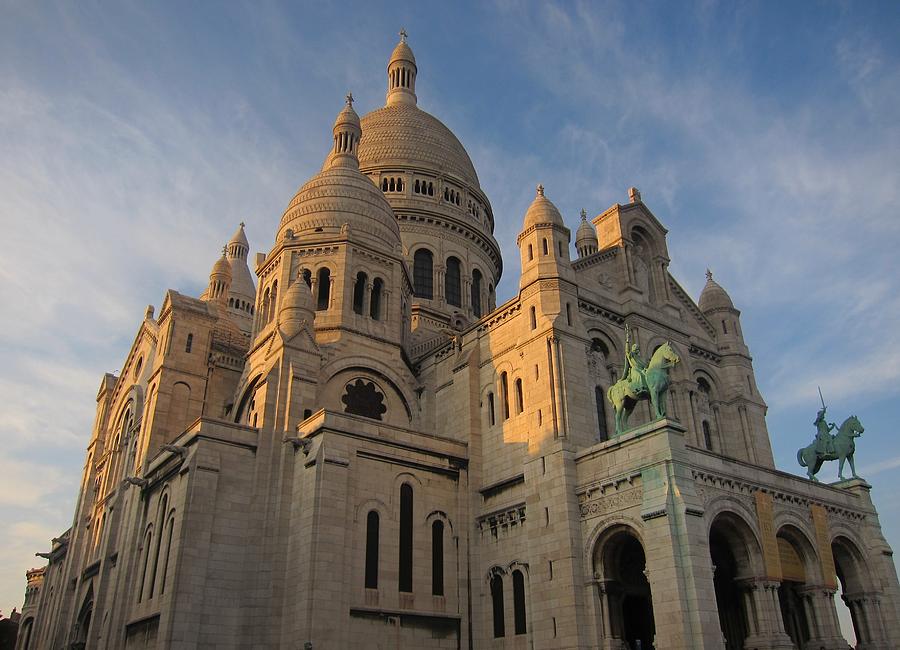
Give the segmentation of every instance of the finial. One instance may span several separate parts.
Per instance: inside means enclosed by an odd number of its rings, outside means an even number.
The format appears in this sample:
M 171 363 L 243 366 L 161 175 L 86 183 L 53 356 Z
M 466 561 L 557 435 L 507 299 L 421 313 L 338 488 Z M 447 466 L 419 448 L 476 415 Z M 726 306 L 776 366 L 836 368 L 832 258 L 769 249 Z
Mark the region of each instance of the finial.
M 223 258 L 226 257 L 227 257 L 227 245 L 222 247 L 222 254 Z
M 587 214 L 585 209 L 582 209 L 580 214 L 581 216 L 582 221 L 586 221 Z
M 240 222 L 240 228 L 242 228 L 242 230 L 245 226 L 245 222 L 241 221 L 243 222 Z
M 706 270 L 706 277 L 708 281 L 712 281 L 713 279 L 713 275 L 710 269 L 708 267 Z
M 348 93 L 345 97 L 346 105 L 352 108 L 352 107 L 354 100 L 352 93 L 353 92 L 348 92 Z
M 408 35 L 405 29 L 406 28 L 401 28 L 399 35 L 401 39 L 401 42 L 406 43 L 406 40 Z
M 544 195 L 544 187 L 542 184 L 538 184 L 537 189 L 536 187 L 537 193 L 537 195 L 543 197 Z

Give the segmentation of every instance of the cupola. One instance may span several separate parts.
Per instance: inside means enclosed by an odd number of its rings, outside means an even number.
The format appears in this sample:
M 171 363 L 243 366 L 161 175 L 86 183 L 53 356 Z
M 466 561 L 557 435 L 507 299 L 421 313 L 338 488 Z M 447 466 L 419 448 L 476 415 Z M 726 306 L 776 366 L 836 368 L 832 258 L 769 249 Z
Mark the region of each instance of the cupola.
M 576 232 L 576 241 L 575 243 L 579 258 L 586 257 L 598 251 L 599 247 L 597 234 L 594 226 L 587 221 L 587 212 L 582 208 L 581 215 L 581 222 Z
M 568 253 L 570 242 L 570 231 L 565 225 L 559 210 L 545 195 L 543 185 L 538 185 L 535 197 L 525 214 L 523 221 L 523 228 L 517 240 L 520 251 L 522 266 L 522 274 L 519 287 L 523 288 L 540 277 L 556 277 L 572 274 Z
M 227 247 L 223 247 L 222 255 L 213 265 L 209 278 L 208 288 L 200 298 L 209 301 L 214 301 L 224 303 L 227 301 L 227 296 L 231 286 L 232 278 L 232 273 L 231 266 L 227 259 Z
M 708 268 L 706 272 L 707 281 L 701 293 L 698 303 L 700 309 L 715 329 L 718 340 L 735 340 L 743 342 L 740 324 L 740 311 L 736 309 L 728 293 L 713 278 L 712 273 Z
M 354 169 L 359 169 L 358 146 L 361 135 L 360 118 L 352 106 L 354 100 L 351 92 L 345 97 L 345 105 L 336 118 L 333 128 L 333 148 L 326 161 L 322 170 L 335 167 L 350 167 Z
M 387 69 L 388 73 L 388 90 L 386 100 L 388 105 L 397 104 L 408 104 L 415 105 L 417 101 L 415 90 L 415 83 L 417 68 L 413 52 L 406 42 L 407 36 L 405 29 L 400 30 L 400 41 L 392 52 Z

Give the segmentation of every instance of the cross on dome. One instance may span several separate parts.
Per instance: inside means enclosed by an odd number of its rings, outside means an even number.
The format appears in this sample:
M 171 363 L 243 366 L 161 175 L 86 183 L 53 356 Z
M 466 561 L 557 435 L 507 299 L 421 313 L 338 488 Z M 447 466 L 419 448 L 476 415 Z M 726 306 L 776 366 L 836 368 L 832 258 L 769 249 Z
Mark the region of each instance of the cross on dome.
M 544 196 L 544 187 L 542 184 L 538 184 L 537 188 L 536 188 L 538 197 L 539 196 Z
M 242 221 L 243 222 L 240 222 L 239 226 L 241 227 L 239 228 L 244 228 L 246 224 Z
M 406 28 L 401 28 L 400 32 L 399 30 L 399 35 L 401 39 L 401 42 L 406 43 L 407 37 L 408 35 L 405 29 Z
M 708 281 L 712 281 L 713 279 L 713 274 L 709 268 L 707 268 L 706 271 L 706 277 Z
M 352 107 L 354 100 L 352 93 L 353 92 L 348 92 L 348 93 L 345 97 L 346 105 L 352 108 Z
M 583 207 L 580 213 L 580 214 L 582 221 L 586 221 L 587 214 L 585 209 Z

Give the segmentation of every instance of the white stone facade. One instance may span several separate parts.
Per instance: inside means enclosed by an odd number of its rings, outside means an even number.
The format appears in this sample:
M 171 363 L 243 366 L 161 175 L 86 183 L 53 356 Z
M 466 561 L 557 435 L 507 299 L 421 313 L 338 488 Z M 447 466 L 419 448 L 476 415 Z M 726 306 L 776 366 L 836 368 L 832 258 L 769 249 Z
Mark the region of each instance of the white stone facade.
M 577 259 L 571 259 L 570 231 L 542 187 L 522 221 L 520 293 L 497 308 L 494 291 L 502 270 L 491 205 L 463 146 L 443 124 L 415 106 L 416 60 L 404 38 L 390 55 L 387 105 L 359 119 L 349 100 L 335 122 L 332 147 L 321 172 L 304 185 L 287 207 L 271 251 L 256 257 L 254 289 L 242 225 L 214 265 L 207 290 L 197 299 L 169 290 L 157 318 L 149 308 L 120 374 L 103 377 L 72 528 L 53 540 L 46 567 L 29 573 L 18 648 L 637 648 L 675 649 L 786 648 L 844 650 L 833 601 L 840 580 L 862 648 L 900 648 L 900 584 L 865 482 L 823 485 L 774 469 L 765 412 L 735 305 L 711 276 L 697 304 L 668 272 L 667 231 L 632 187 L 628 204 L 616 204 L 577 228 Z M 627 433 L 616 437 L 606 392 L 622 371 L 626 325 L 647 354 L 668 340 L 681 359 L 673 372 L 666 419 L 653 421 L 640 403 Z

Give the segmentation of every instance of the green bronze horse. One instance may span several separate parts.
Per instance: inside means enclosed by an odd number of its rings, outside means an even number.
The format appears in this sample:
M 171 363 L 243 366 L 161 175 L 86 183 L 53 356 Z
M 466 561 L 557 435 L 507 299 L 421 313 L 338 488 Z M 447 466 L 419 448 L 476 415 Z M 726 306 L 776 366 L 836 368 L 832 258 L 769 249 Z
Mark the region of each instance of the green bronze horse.
M 807 468 L 808 478 L 814 481 L 819 481 L 815 476 L 825 461 L 839 460 L 839 471 L 838 476 L 840 480 L 844 480 L 843 469 L 845 461 L 849 460 L 853 478 L 859 478 L 856 473 L 854 462 L 855 443 L 854 438 L 858 437 L 864 432 L 864 428 L 855 415 L 851 415 L 840 426 L 837 434 L 833 435 L 833 453 L 822 454 L 817 452 L 815 442 L 809 446 L 799 449 L 797 453 L 797 460 L 800 465 Z
M 655 350 L 643 374 L 645 387 L 638 383 L 630 383 L 627 378 L 621 379 L 609 388 L 607 395 L 615 410 L 616 435 L 623 433 L 627 428 L 628 419 L 639 401 L 649 399 L 654 417 L 658 419 L 666 416 L 666 396 L 670 382 L 669 370 L 681 360 L 670 343 L 666 342 Z

